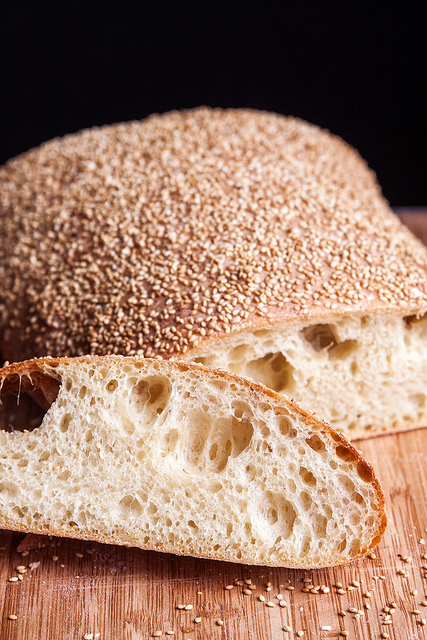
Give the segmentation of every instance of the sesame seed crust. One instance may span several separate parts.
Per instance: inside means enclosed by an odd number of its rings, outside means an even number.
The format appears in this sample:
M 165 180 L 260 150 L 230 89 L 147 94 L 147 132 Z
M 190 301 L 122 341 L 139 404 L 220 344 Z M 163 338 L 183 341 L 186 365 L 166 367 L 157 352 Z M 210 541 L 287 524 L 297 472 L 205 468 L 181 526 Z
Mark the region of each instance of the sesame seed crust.
M 300 120 L 263 112 L 201 108 L 196 110 L 155 115 L 145 120 L 88 130 L 49 142 L 8 162 L 0 171 L 0 221 L 3 237 L 0 253 L 0 346 L 5 357 L 11 360 L 47 355 L 115 354 L 180 357 L 226 335 L 289 320 L 378 311 L 382 313 L 423 313 L 427 308 L 427 252 L 389 209 L 371 172 L 358 154 L 340 139 Z

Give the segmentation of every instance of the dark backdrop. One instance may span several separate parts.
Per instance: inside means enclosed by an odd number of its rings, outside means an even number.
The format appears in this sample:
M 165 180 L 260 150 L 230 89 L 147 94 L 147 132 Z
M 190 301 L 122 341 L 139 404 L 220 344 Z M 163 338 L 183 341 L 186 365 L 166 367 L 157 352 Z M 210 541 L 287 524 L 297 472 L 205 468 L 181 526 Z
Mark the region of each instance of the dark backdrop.
M 153 112 L 200 105 L 253 107 L 295 115 L 330 129 L 358 148 L 377 174 L 386 196 L 393 206 L 427 204 L 426 179 L 426 133 L 425 22 L 420 3 L 366 2 L 334 0 L 268 2 L 235 0 L 223 1 L 170 0 L 98 2 L 71 0 L 2 1 L 1 8 L 0 59 L 0 162 L 50 138 L 93 125 L 141 118 Z

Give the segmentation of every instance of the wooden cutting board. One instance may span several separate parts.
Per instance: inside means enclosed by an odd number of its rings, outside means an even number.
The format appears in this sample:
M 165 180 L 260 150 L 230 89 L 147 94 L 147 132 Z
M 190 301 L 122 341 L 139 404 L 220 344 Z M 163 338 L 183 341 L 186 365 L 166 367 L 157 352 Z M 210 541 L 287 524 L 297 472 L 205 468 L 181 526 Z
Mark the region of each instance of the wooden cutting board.
M 427 523 L 427 429 L 420 428 L 407 433 L 375 437 L 357 444 L 374 466 L 385 491 L 389 523 L 386 535 L 373 556 L 352 564 L 327 570 L 305 571 L 248 566 L 189 558 L 67 539 L 35 537 L 29 540 L 22 534 L 0 531 L 0 640 L 96 640 L 143 640 L 153 637 L 174 638 L 178 640 L 227 639 L 268 640 L 302 638 L 313 639 L 345 637 L 364 640 L 383 637 L 398 640 L 427 639 Z M 427 212 L 399 212 L 406 223 L 427 241 Z M 251 595 L 243 593 L 245 586 Z

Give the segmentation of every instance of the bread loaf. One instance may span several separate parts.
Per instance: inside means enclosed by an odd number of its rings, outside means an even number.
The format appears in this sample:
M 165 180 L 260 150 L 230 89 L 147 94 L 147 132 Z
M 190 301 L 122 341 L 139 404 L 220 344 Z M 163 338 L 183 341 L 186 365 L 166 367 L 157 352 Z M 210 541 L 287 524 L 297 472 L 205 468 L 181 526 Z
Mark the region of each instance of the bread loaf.
M 383 494 L 371 467 L 345 438 L 293 403 L 262 386 L 239 377 L 196 365 L 138 358 L 88 356 L 74 359 L 36 359 L 0 369 L 1 398 L 8 394 L 36 393 L 50 406 L 40 426 L 31 431 L 0 432 L 0 528 L 73 537 L 243 563 L 308 568 L 337 564 L 361 556 L 379 542 L 386 525 Z
M 399 221 L 384 201 L 374 175 L 355 151 L 335 136 L 294 118 L 246 110 L 214 110 L 203 108 L 151 117 L 146 120 L 90 130 L 52 141 L 11 161 L 0 170 L 0 346 L 5 359 L 16 360 L 48 355 L 121 354 L 197 361 L 245 375 L 295 399 L 352 438 L 383 429 L 416 427 L 427 422 L 427 251 Z

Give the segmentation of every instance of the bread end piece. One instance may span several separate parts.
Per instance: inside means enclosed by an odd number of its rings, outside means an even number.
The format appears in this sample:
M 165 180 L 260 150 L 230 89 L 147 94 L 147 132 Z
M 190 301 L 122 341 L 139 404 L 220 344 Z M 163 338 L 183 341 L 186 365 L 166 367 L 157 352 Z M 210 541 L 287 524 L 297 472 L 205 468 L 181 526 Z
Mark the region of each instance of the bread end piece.
M 4 461 L 0 478 L 0 527 L 16 530 L 71 537 L 241 563 L 304 568 L 331 566 L 361 557 L 379 543 L 386 526 L 383 493 L 371 466 L 346 439 L 308 412 L 265 387 L 236 376 L 197 365 L 117 356 L 74 358 L 45 358 L 14 364 L 0 370 L 2 394 L 38 393 L 51 405 L 40 426 L 32 431 L 0 432 L 0 453 Z

